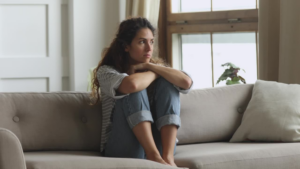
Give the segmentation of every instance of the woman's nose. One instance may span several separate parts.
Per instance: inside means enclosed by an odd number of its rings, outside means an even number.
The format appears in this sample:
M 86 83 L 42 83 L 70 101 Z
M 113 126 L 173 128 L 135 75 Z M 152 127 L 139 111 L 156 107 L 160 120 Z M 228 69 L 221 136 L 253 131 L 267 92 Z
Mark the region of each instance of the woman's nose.
M 148 43 L 146 43 L 146 47 L 145 50 L 147 51 L 151 51 L 152 49 L 152 44 Z

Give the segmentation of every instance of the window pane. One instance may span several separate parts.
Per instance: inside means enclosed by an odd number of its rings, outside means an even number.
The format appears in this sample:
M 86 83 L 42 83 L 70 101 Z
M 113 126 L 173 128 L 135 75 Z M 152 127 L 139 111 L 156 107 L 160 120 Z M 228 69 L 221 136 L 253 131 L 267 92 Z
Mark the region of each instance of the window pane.
M 215 86 L 223 86 L 226 85 L 226 81 L 222 81 L 217 85 L 215 84 L 219 78 L 228 67 L 222 67 L 221 65 L 225 63 L 230 62 L 237 66 L 246 71 L 241 70 L 237 73 L 245 79 L 247 84 L 251 83 L 255 83 L 257 79 L 257 65 L 256 41 L 255 37 L 257 33 L 252 32 L 241 33 L 213 33 L 213 51 L 214 73 L 214 78 Z
M 180 6 L 181 1 L 182 0 L 172 0 L 171 3 L 172 9 L 172 13 L 180 13 L 181 9 L 181 6 L 180 8 L 181 5 Z
M 256 0 L 214 0 L 212 1 L 213 5 L 213 11 L 230 10 L 250 9 L 256 9 Z M 184 1 L 186 0 L 182 0 Z
M 172 0 L 172 11 L 173 13 L 186 12 L 198 12 L 211 11 L 211 0 Z
M 186 35 L 182 35 L 182 64 L 183 70 L 187 72 L 193 79 L 193 89 L 205 88 L 212 87 L 212 74 L 211 49 L 210 34 L 190 34 Z

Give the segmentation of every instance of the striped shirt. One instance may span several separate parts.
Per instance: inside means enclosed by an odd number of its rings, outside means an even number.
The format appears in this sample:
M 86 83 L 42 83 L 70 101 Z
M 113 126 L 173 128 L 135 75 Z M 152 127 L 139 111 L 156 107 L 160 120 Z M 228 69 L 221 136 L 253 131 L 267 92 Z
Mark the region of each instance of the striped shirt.
M 106 65 L 100 66 L 97 72 L 97 76 L 100 86 L 101 95 L 102 111 L 102 124 L 101 137 L 101 141 L 100 145 L 101 153 L 104 149 L 111 131 L 111 117 L 114 106 L 117 99 L 121 99 L 129 94 L 119 95 L 121 94 L 116 92 L 120 85 L 122 81 L 128 74 L 119 72 L 115 69 L 113 67 Z M 150 106 L 153 99 L 152 98 L 151 89 L 152 85 L 151 85 L 147 88 Z M 178 87 L 174 85 L 175 88 L 180 92 L 185 94 L 189 92 L 190 89 L 184 90 L 183 90 Z M 149 91 L 148 89 L 149 87 L 150 89 Z

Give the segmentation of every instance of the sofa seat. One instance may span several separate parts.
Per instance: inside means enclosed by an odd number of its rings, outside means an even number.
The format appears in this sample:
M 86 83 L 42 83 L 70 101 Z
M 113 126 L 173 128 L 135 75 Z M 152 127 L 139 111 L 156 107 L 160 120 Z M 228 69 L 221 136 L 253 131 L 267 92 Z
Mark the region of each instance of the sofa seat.
M 177 146 L 176 150 L 175 159 L 175 163 L 180 166 L 188 167 L 191 169 L 217 169 L 221 168 L 226 169 L 279 169 L 287 168 L 292 169 L 300 169 L 300 143 L 238 143 L 218 142 L 216 143 L 207 143 L 197 144 L 181 145 Z
M 111 158 L 101 157 L 100 153 L 96 152 L 72 151 L 43 151 L 39 152 L 24 152 L 26 163 L 27 169 L 119 169 L 123 168 L 130 169 L 174 169 L 174 167 L 168 166 L 147 160 L 137 159 L 115 158 Z

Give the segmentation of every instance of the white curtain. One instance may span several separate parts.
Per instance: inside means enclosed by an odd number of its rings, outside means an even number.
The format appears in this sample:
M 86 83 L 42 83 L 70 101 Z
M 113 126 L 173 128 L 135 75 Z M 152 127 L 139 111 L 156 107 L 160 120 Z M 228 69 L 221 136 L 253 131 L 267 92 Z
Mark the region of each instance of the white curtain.
M 158 24 L 159 10 L 160 4 L 160 0 L 127 0 L 126 9 L 126 16 L 129 17 L 134 17 L 138 16 L 147 18 L 155 28 Z
M 265 80 L 269 80 L 287 83 L 296 83 L 300 84 L 300 0 L 260 0 L 259 5 L 259 79 Z

